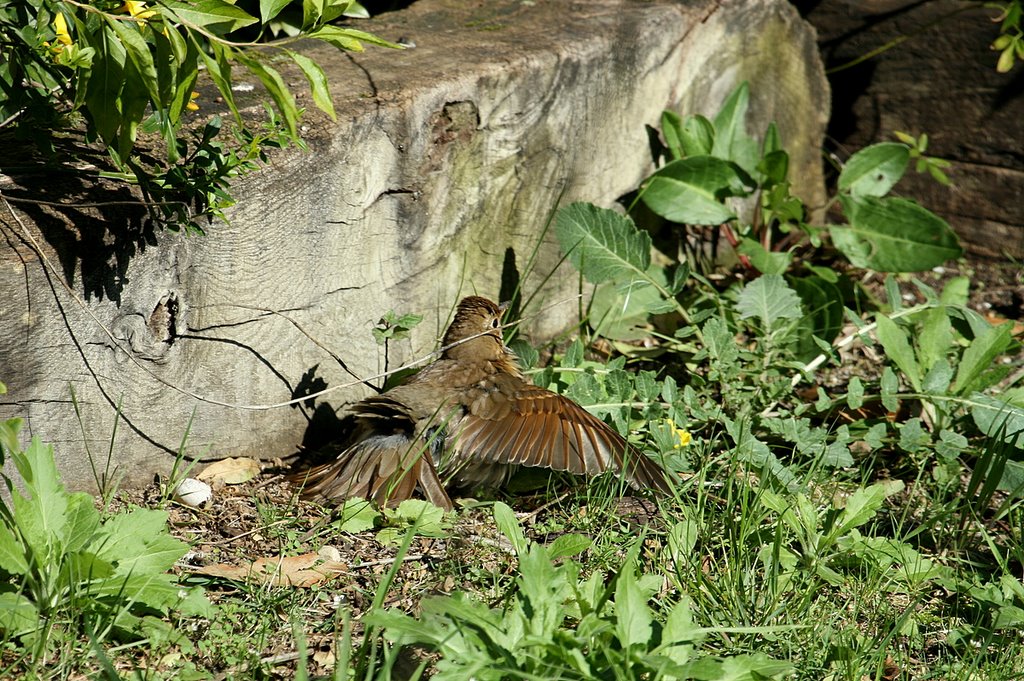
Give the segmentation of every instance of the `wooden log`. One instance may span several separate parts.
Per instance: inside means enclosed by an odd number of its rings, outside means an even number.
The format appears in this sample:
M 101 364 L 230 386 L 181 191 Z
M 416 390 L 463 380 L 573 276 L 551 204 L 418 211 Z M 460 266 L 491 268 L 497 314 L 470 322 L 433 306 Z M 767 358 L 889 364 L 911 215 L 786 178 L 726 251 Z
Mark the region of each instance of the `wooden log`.
M 338 354 L 352 373 L 367 378 L 431 351 L 458 297 L 474 293 L 498 297 L 504 275 L 516 274 L 533 300 L 525 310 L 527 336 L 543 340 L 573 325 L 579 277 L 564 263 L 546 224 L 558 204 L 581 199 L 610 205 L 653 169 L 644 125 L 657 126 L 663 109 L 712 114 L 739 81 L 751 82 L 751 132 L 777 121 L 788 148 L 796 191 L 815 206 L 823 202 L 819 151 L 830 102 L 812 31 L 785 0 L 664 2 L 525 3 L 511 0 L 479 3 L 421 0 L 409 8 L 359 25 L 385 38 L 415 41 L 415 49 L 345 54 L 317 45 L 306 49 L 328 72 L 339 120 L 310 113 L 303 125 L 309 152 L 293 149 L 274 154 L 268 166 L 235 182 L 229 223 L 213 225 L 204 238 L 149 231 L 143 222 L 118 224 L 99 208 L 60 208 L 22 202 L 0 213 L 0 378 L 11 390 L 0 405 L 0 418 L 19 416 L 27 421 L 26 431 L 56 445 L 60 468 L 71 485 L 89 488 L 100 478 L 141 482 L 170 467 L 178 451 L 202 459 L 243 455 L 267 458 L 288 455 L 317 432 L 330 434 L 338 407 L 369 392 L 309 337 Z M 369 330 L 388 309 L 427 315 L 408 340 L 377 347 Z M 241 407 L 279 403 L 329 385 L 347 387 L 309 404 L 272 409 Z M 0 193 L 31 197 L 22 177 L 0 177 Z M 297 71 L 285 74 L 297 91 L 305 87 Z

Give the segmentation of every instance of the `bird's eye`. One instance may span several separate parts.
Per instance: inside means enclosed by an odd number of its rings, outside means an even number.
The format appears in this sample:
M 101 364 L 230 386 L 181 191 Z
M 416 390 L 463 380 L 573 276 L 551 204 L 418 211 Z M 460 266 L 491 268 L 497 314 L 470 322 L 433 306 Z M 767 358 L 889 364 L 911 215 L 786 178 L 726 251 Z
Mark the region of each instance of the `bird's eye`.
M 491 324 L 491 328 L 497 329 L 499 326 L 499 321 L 497 318 L 493 318 Z

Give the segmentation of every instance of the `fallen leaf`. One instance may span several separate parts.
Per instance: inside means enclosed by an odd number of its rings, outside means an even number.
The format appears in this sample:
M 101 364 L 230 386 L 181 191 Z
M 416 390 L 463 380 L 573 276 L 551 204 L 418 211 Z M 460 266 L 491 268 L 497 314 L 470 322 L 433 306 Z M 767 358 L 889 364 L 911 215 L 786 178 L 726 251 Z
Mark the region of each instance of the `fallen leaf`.
M 216 483 L 229 484 L 227 485 L 239 484 L 249 481 L 260 473 L 260 467 L 258 462 L 250 458 L 240 457 L 236 458 L 228 458 L 212 463 L 197 475 L 198 479 Z
M 304 555 L 273 558 L 261 558 L 243 565 L 217 564 L 195 568 L 194 573 L 237 581 L 254 582 L 264 585 L 304 587 L 310 587 L 333 578 L 347 571 L 348 567 L 345 563 L 323 559 L 318 553 L 309 553 Z

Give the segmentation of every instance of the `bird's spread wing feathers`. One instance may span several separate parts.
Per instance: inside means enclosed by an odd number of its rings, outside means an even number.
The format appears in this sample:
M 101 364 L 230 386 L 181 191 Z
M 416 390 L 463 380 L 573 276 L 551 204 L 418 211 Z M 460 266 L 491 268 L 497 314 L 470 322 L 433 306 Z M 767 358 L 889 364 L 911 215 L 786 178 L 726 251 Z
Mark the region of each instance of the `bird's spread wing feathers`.
M 456 460 L 543 467 L 591 476 L 610 470 L 619 470 L 637 487 L 670 490 L 659 466 L 629 446 L 625 439 L 603 422 L 567 398 L 515 378 L 515 388 L 494 383 L 483 383 L 469 401 L 467 414 L 459 424 L 456 439 Z

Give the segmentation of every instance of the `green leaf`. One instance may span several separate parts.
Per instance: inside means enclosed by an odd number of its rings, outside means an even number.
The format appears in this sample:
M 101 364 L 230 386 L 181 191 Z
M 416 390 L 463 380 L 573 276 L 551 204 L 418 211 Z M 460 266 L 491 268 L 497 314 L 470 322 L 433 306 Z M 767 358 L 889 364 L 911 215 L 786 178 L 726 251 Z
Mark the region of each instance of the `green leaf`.
M 854 196 L 881 197 L 888 193 L 904 174 L 910 158 L 909 148 L 905 144 L 895 143 L 879 143 L 860 150 L 851 157 L 841 172 L 838 181 L 839 191 L 847 191 Z
M 326 42 L 340 49 L 347 51 L 363 52 L 362 42 L 395 49 L 405 49 L 401 45 L 390 42 L 366 32 L 353 29 L 342 28 L 330 25 L 325 25 L 309 33 L 306 37 L 313 38 Z
M 744 81 L 738 85 L 725 101 L 714 119 L 715 138 L 711 154 L 716 157 L 734 162 L 748 172 L 752 172 L 759 156 L 756 142 L 746 132 L 745 119 L 749 104 L 749 84 Z
M 848 385 L 847 402 L 850 409 L 858 409 L 863 405 L 864 389 L 860 378 L 856 376 L 852 376 L 849 381 Z
M 671 111 L 667 110 L 662 113 L 661 122 L 662 135 L 672 160 L 676 160 L 682 158 L 686 155 L 682 145 L 683 127 L 682 121 L 679 115 Z
M 4 592 L 0 594 L 0 631 L 4 632 L 5 639 L 12 639 L 36 631 L 46 625 L 32 601 L 20 593 Z
M 638 584 L 632 566 L 627 564 L 618 575 L 615 592 L 615 605 L 616 627 L 619 642 L 625 649 L 635 645 L 646 648 L 651 640 L 653 618 L 652 613 Z
M 199 27 L 219 36 L 256 23 L 258 21 L 246 12 L 232 4 L 221 0 L 201 0 L 191 3 L 180 2 L 176 0 L 167 0 L 161 4 L 166 8 L 169 8 L 174 16 L 187 27 Z
M 336 115 L 328 87 L 326 74 L 318 63 L 304 55 L 290 50 L 284 50 L 301 69 L 309 83 L 313 100 L 317 107 L 329 115 L 332 120 L 336 120 Z
M 977 384 L 983 373 L 991 367 L 996 358 L 1005 352 L 1012 342 L 1013 322 L 1007 322 L 997 326 L 991 327 L 975 337 L 963 354 L 958 369 L 956 379 L 951 390 L 954 394 L 962 395 L 980 388 Z
M 789 268 L 793 257 L 791 252 L 775 252 L 767 250 L 760 242 L 747 237 L 743 237 L 737 250 L 739 254 L 747 256 L 754 268 L 763 274 L 773 274 L 780 275 L 785 273 Z
M 980 393 L 974 393 L 969 397 L 970 413 L 975 423 L 986 436 L 1000 439 L 1019 448 L 1024 448 L 1024 409 L 1007 401 L 1000 400 Z
M 775 274 L 765 274 L 747 284 L 739 294 L 736 307 L 742 319 L 757 317 L 769 328 L 775 321 L 785 318 L 799 318 L 802 314 L 799 296 L 787 284 L 782 276 Z
M 639 197 L 655 213 L 671 221 L 688 224 L 715 225 L 734 219 L 736 215 L 721 201 L 730 196 L 747 196 L 753 188 L 753 183 L 739 167 L 733 163 L 711 156 L 691 156 L 665 165 L 646 180 Z
M 271 67 L 263 64 L 256 59 L 239 52 L 235 54 L 235 58 L 262 82 L 268 94 L 273 100 L 284 121 L 286 127 L 290 136 L 298 139 L 298 109 L 292 94 L 278 71 Z
M 898 378 L 889 366 L 884 366 L 880 383 L 880 399 L 884 407 L 890 412 L 896 413 L 899 408 L 899 400 L 897 396 L 899 390 Z
M 361 499 L 347 499 L 340 508 L 340 519 L 333 525 L 338 531 L 352 533 L 360 533 L 374 528 L 381 514 L 371 502 Z
M 63 541 L 67 524 L 67 512 L 69 498 L 56 470 L 52 447 L 41 443 L 37 437 L 33 437 L 29 447 L 22 453 L 11 452 L 11 456 L 25 484 L 27 496 L 12 491 L 13 516 L 23 539 L 35 553 L 34 560 L 40 562 L 54 561 L 64 550 Z
M 281 12 L 284 8 L 290 4 L 291 0 L 260 0 L 260 14 L 261 22 L 265 24 L 269 22 Z
M 26 573 L 28 569 L 27 555 L 27 548 L 6 524 L 0 524 L 0 570 L 10 575 L 21 575 Z
M 147 509 L 135 509 L 128 513 L 116 515 L 105 521 L 95 535 L 94 547 L 97 557 L 115 564 L 119 575 L 132 575 L 159 574 L 171 568 L 189 549 L 187 544 L 169 535 L 167 531 L 167 511 Z
M 681 132 L 680 141 L 684 157 L 710 155 L 714 144 L 715 134 L 714 125 L 706 118 L 700 114 L 687 117 Z
M 129 58 L 134 65 L 140 77 L 141 82 L 154 105 L 158 106 L 162 103 L 159 91 L 159 82 L 150 47 L 142 36 L 137 22 L 123 22 L 106 15 L 107 23 L 120 40 L 126 51 Z
M 650 335 L 649 318 L 651 314 L 661 313 L 675 309 L 674 301 L 665 299 L 658 287 L 648 281 L 640 280 L 631 280 L 614 285 L 605 284 L 596 288 L 589 313 L 589 321 L 596 334 L 615 340 L 636 340 Z M 648 277 L 664 287 L 666 281 L 663 269 L 652 265 L 648 270 Z
M 890 358 L 908 379 L 915 392 L 922 392 L 922 372 L 906 335 L 898 325 L 886 316 L 878 313 L 876 320 L 878 338 L 885 350 L 886 356 Z
M 553 560 L 561 558 L 574 556 L 581 553 L 589 548 L 593 542 L 589 537 L 577 534 L 566 534 L 558 537 L 549 545 L 548 550 L 549 557 Z
M 928 270 L 962 254 L 956 235 L 945 221 L 912 201 L 896 198 L 855 197 L 842 195 L 840 201 L 850 222 L 848 226 L 831 226 L 830 233 L 834 244 L 855 266 L 882 272 L 904 272 Z
M 619 280 L 636 277 L 643 279 L 650 262 L 651 241 L 648 233 L 638 230 L 630 219 L 608 209 L 601 208 L 589 203 L 576 202 L 559 210 L 555 222 L 555 233 L 561 247 L 573 265 L 591 282 L 597 284 L 614 279 Z
M 502 502 L 495 502 L 493 509 L 493 513 L 497 527 L 502 533 L 509 540 L 520 559 L 527 553 L 528 544 L 522 529 L 514 513 L 510 507 Z

